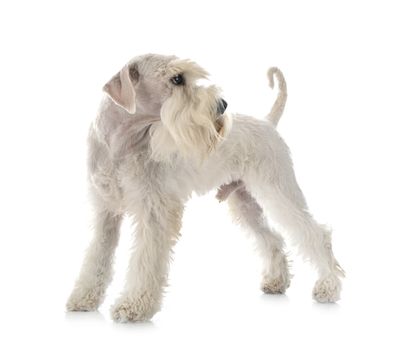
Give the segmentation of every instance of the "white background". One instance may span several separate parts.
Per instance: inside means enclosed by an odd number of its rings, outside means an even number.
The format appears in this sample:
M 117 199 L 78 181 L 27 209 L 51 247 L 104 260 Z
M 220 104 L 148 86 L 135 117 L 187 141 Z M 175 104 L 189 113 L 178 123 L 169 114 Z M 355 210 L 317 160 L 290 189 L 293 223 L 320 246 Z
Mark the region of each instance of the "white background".
M 396 349 L 396 317 L 398 309 L 397 258 L 397 139 L 398 23 L 394 1 L 225 1 L 142 1 L 121 2 L 45 1 L 8 1 L 0 4 L 1 63 L 0 68 L 0 149 L 1 169 L 0 296 L 1 349 L 116 349 L 120 348 L 145 349 L 278 349 L 282 348 L 323 349 L 363 348 Z M 292 150 L 298 179 L 316 219 L 332 226 L 335 253 L 347 273 L 341 300 L 337 305 L 320 305 L 311 300 L 311 290 L 316 277 L 313 270 L 291 251 L 293 279 L 286 296 L 264 296 L 259 289 L 261 267 L 250 240 L 231 223 L 226 206 L 215 201 L 213 192 L 201 198 L 194 197 L 187 205 L 181 239 L 176 249 L 163 309 L 150 323 L 121 325 L 110 321 L 108 309 L 122 288 L 131 239 L 130 224 L 124 224 L 116 264 L 116 275 L 105 303 L 97 313 L 67 314 L 63 310 L 90 238 L 90 211 L 86 197 L 85 142 L 89 123 L 95 117 L 103 84 L 133 56 L 149 52 L 172 54 L 193 59 L 210 71 L 215 82 L 223 88 L 229 111 L 238 111 L 261 118 L 269 111 L 276 94 L 267 87 L 266 73 L 268 66 L 277 65 L 285 72 L 289 94 L 287 106 L 278 129 Z

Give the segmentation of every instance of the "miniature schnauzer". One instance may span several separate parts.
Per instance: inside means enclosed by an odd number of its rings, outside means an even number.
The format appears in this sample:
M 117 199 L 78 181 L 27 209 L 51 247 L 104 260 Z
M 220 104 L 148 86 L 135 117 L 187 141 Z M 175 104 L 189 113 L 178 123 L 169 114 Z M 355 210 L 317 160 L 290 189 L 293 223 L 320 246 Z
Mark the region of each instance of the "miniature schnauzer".
M 98 116 L 90 129 L 88 167 L 90 192 L 95 215 L 95 235 L 89 247 L 78 279 L 67 304 L 68 311 L 95 311 L 103 300 L 112 276 L 112 261 L 119 237 L 119 229 L 124 214 L 130 216 L 136 224 L 135 241 L 124 290 L 112 308 L 112 319 L 121 322 L 149 320 L 160 308 L 163 290 L 166 284 L 172 248 L 178 239 L 184 205 L 194 191 L 200 195 L 218 187 L 217 199 L 228 201 L 232 213 L 239 223 L 255 237 L 264 264 L 261 288 L 266 293 L 284 293 L 291 281 L 283 241 L 279 232 L 288 235 L 297 246 L 300 253 L 314 265 L 320 277 L 313 288 L 313 298 L 320 302 L 333 302 L 339 299 L 343 271 L 333 255 L 330 230 L 315 221 L 308 210 L 305 199 L 296 181 L 289 150 L 275 128 L 283 111 L 287 96 L 285 79 L 278 68 L 270 68 L 268 75 L 272 88 L 276 77 L 279 84 L 279 94 L 268 117 L 264 120 L 238 114 L 232 115 L 226 114 L 227 103 L 216 86 L 200 84 L 209 74 L 195 62 L 171 56 L 149 54 L 134 58 L 104 85 L 105 96 L 101 104 Z M 278 231 L 269 227 L 268 219 L 272 220 Z

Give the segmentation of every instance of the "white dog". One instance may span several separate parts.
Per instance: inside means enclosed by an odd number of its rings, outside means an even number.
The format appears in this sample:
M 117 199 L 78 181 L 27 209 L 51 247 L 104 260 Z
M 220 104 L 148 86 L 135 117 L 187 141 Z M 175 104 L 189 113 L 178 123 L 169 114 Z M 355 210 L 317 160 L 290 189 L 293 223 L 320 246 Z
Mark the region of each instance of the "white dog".
M 136 224 L 135 243 L 124 290 L 112 309 L 113 320 L 124 322 L 150 319 L 160 308 L 163 289 L 166 284 L 171 251 L 178 238 L 184 205 L 194 190 L 199 195 L 219 187 L 218 199 L 227 200 L 234 215 L 245 229 L 249 230 L 256 238 L 264 263 L 262 290 L 267 293 L 283 293 L 290 284 L 290 276 L 282 237 L 268 226 L 267 216 L 275 223 L 282 233 L 289 235 L 304 257 L 310 260 L 317 269 L 319 277 L 313 290 L 313 297 L 320 302 L 333 302 L 338 300 L 341 287 L 340 277 L 344 274 L 332 252 L 330 232 L 314 220 L 308 211 L 304 197 L 296 181 L 288 148 L 275 129 L 286 100 L 286 88 L 282 73 L 274 67 L 268 72 L 272 87 L 274 74 L 278 78 L 280 92 L 267 121 L 241 115 L 230 116 L 224 113 L 227 106 L 216 87 L 199 85 L 199 80 L 207 78 L 207 72 L 191 60 L 182 60 L 175 57 L 150 54 L 134 58 L 104 86 L 105 97 L 89 135 L 89 180 L 95 214 L 95 236 L 89 248 L 79 277 L 67 304 L 69 311 L 88 311 L 97 309 L 112 278 L 112 260 L 119 236 L 119 227 L 124 214 L 131 216 Z

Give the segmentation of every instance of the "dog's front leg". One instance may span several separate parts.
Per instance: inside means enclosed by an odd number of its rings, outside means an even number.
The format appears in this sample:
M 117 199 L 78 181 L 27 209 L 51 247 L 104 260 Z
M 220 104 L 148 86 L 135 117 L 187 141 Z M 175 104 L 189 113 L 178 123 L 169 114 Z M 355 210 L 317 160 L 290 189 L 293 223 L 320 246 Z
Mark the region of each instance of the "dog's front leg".
M 149 320 L 160 308 L 163 289 L 166 285 L 171 251 L 179 235 L 183 206 L 179 201 L 159 197 L 155 198 L 147 198 L 137 203 L 131 213 L 134 217 L 137 224 L 134 246 L 130 262 L 124 291 L 111 310 L 114 321 L 125 322 Z
M 119 228 L 123 217 L 105 209 L 100 209 L 96 208 L 94 227 L 94 236 L 88 249 L 86 255 L 79 277 L 76 282 L 73 290 L 67 302 L 67 311 L 91 311 L 96 310 L 103 300 L 105 296 L 105 292 L 112 278 L 112 267 L 113 257 L 119 238 Z

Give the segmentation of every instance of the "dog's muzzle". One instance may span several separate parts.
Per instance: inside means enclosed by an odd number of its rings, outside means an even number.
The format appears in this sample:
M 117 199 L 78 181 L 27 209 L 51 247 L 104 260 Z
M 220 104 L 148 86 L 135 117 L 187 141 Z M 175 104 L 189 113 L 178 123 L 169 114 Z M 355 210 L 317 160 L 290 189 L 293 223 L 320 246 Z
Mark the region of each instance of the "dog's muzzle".
M 226 101 L 223 99 L 222 99 L 218 102 L 217 111 L 220 114 L 224 114 L 225 111 L 228 105 Z

